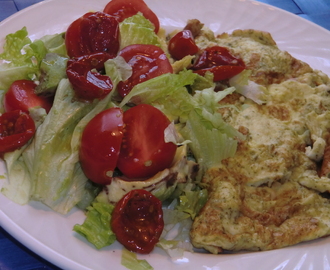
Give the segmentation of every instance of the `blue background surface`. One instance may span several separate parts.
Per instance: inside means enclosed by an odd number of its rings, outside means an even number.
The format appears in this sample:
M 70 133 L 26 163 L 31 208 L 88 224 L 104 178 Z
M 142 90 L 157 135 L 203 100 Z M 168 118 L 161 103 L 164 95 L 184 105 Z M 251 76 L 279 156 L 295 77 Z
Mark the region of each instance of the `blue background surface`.
M 32 252 L 17 241 L 4 230 L 0 226 L 0 270 L 56 270 L 60 269 L 51 264 Z M 330 32 L 330 0 L 260 0 L 258 1 L 275 6 L 288 11 L 313 22 L 329 30 Z M 18 11 L 36 3 L 40 2 L 40 0 L 17 0 L 13 1 L 7 0 L 0 0 L 0 21 L 8 17 Z

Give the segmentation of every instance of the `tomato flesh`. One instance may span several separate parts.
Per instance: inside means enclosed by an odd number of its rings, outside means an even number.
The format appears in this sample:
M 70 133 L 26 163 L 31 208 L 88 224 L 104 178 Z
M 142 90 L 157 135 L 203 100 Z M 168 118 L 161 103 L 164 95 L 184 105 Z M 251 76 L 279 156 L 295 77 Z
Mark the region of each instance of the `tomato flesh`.
M 83 132 L 81 140 L 81 146 L 79 152 L 80 163 L 86 176 L 95 183 L 105 185 L 110 184 L 112 178 L 112 174 L 116 167 L 122 141 L 124 125 L 123 120 L 123 111 L 119 108 L 111 108 L 101 112 L 92 119 L 86 126 Z
M 113 211 L 111 221 L 111 227 L 118 241 L 129 250 L 135 252 L 143 254 L 148 254 L 153 250 L 159 239 L 164 227 L 162 205 L 161 201 L 149 192 L 141 189 L 133 190 L 126 194 L 116 205 Z
M 149 8 L 143 0 L 111 0 L 105 7 L 103 11 L 106 13 L 111 15 L 117 18 L 118 21 L 121 22 L 125 19 L 132 16 L 138 14 L 136 13 L 141 12 L 145 18 L 147 18 L 155 27 L 155 32 L 158 33 L 160 26 L 160 24 L 158 18 L 154 12 Z
M 68 61 L 68 66 L 66 72 L 69 80 L 72 86 L 75 91 L 76 95 L 79 99 L 90 101 L 96 99 L 102 99 L 112 91 L 113 85 L 111 80 L 109 76 L 103 75 L 97 71 L 103 72 L 104 66 L 104 62 L 113 57 L 106 53 L 101 52 L 82 56 Z
M 25 112 L 29 112 L 29 109 L 35 107 L 41 107 L 45 109 L 47 113 L 48 113 L 52 106 L 52 102 L 50 98 L 45 97 L 36 95 L 35 92 L 36 85 L 33 81 L 29 80 L 18 80 L 13 82 L 6 93 L 3 100 L 5 111 L 21 110 Z
M 189 30 L 184 30 L 179 32 L 170 39 L 168 47 L 170 55 L 177 60 L 179 60 L 185 57 L 185 56 L 192 55 L 196 54 L 199 50 L 198 46 L 196 44 L 191 31 Z
M 202 76 L 203 76 L 207 73 L 205 72 L 210 72 L 214 74 L 213 80 L 214 82 L 228 79 L 238 74 L 244 70 L 245 68 L 241 66 L 214 66 L 216 67 L 202 69 L 196 70 L 194 72 Z
M 119 47 L 119 24 L 115 17 L 114 17 L 102 12 L 88 12 L 70 24 L 66 32 L 65 39 L 65 43 L 68 55 L 72 58 L 99 52 L 106 52 L 114 57 L 118 53 Z
M 140 104 L 125 111 L 123 118 L 125 125 L 123 141 L 117 165 L 120 171 L 129 178 L 134 179 L 150 177 L 167 168 L 172 164 L 177 147 L 173 142 L 165 142 L 164 136 L 164 132 L 170 123 L 169 119 L 158 109 L 150 105 L 144 104 Z
M 244 70 L 245 66 L 244 61 L 232 55 L 227 48 L 218 46 L 214 46 L 205 49 L 198 58 L 194 64 L 192 68 L 193 71 L 201 75 L 203 75 L 208 71 L 214 74 L 214 81 L 226 80 L 238 74 Z
M 20 110 L 16 110 L 14 111 L 6 112 L 0 116 L 0 152 L 1 158 L 4 153 L 11 152 L 20 148 L 28 142 L 32 138 L 35 133 L 35 124 L 33 120 L 28 113 L 24 112 Z
M 162 49 L 157 46 L 153 45 L 139 44 L 133 44 L 135 45 L 130 45 L 122 49 L 119 53 L 132 68 L 132 75 L 125 81 L 120 81 L 117 87 L 118 92 L 121 97 L 125 97 L 131 90 L 135 85 L 166 73 L 172 73 L 173 69 L 166 55 Z

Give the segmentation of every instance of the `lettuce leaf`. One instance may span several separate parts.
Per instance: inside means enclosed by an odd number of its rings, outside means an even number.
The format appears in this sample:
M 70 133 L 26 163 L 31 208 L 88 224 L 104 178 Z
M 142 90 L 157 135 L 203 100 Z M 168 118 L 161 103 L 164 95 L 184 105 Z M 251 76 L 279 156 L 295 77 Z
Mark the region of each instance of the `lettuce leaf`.
M 140 13 L 138 13 L 131 17 L 127 18 L 122 22 L 120 24 L 120 49 L 121 49 L 129 45 L 136 44 L 149 44 L 159 46 L 161 45 L 160 41 L 158 37 L 154 31 L 154 25 L 148 20 Z
M 195 191 L 191 190 L 189 191 L 185 191 L 179 198 L 180 202 L 178 206 L 177 205 L 177 210 L 181 211 L 190 215 L 193 220 L 207 201 L 208 197 L 208 194 L 207 189 L 201 189 Z
M 269 96 L 267 88 L 254 82 L 248 79 L 251 74 L 251 70 L 243 70 L 242 72 L 235 76 L 230 79 L 229 80 L 229 84 L 234 87 L 236 88 L 236 92 L 237 92 L 248 98 L 252 100 L 256 103 L 260 105 L 266 103 Z
M 33 138 L 29 142 L 19 149 L 12 152 L 5 153 L 4 160 L 6 164 L 7 172 L 7 180 L 4 184 L 1 190 L 2 193 L 13 201 L 21 205 L 23 205 L 29 202 L 32 192 L 32 183 L 28 168 L 29 164 L 27 164 L 21 156 L 23 152 L 33 141 Z M 47 114 L 43 108 L 35 108 L 30 108 L 30 114 L 34 121 L 37 129 L 43 122 Z
M 61 33 L 59 34 L 47 35 L 40 38 L 41 41 L 45 43 L 44 44 L 46 48 L 48 53 L 55 53 L 62 57 L 68 58 L 66 47 L 65 44 L 65 33 Z
M 77 125 L 85 115 L 95 107 L 95 103 L 72 102 L 74 96 L 74 92 L 68 80 L 64 78 L 57 89 L 52 109 L 37 130 L 33 141 L 22 154 L 22 156 L 30 174 L 32 185 L 32 190 L 31 199 L 40 201 L 59 213 L 66 214 L 74 206 L 79 202 L 84 195 L 84 190 L 87 179 L 79 165 L 78 150 L 79 141 L 75 141 L 74 132 Z
M 142 259 L 138 259 L 136 253 L 128 251 L 127 249 L 123 249 L 122 253 L 121 264 L 127 268 L 127 269 L 134 270 L 152 270 L 154 269 L 146 260 Z
M 0 59 L 3 60 L 0 66 L 0 89 L 7 90 L 13 81 L 21 79 L 32 79 L 39 75 L 39 66 L 41 61 L 44 57 L 47 51 L 47 50 L 44 44 L 41 40 L 37 40 L 33 42 L 28 38 L 28 33 L 25 27 L 21 29 L 14 33 L 10 34 L 6 36 L 6 40 L 4 46 L 4 51 L 0 55 Z
M 87 208 L 87 212 L 85 221 L 82 225 L 76 224 L 73 229 L 76 232 L 83 236 L 98 249 L 100 249 L 106 246 L 110 245 L 114 243 L 116 239 L 116 237 L 111 228 L 110 224 L 111 220 L 111 216 L 114 206 L 111 204 L 99 202 L 95 202 Z

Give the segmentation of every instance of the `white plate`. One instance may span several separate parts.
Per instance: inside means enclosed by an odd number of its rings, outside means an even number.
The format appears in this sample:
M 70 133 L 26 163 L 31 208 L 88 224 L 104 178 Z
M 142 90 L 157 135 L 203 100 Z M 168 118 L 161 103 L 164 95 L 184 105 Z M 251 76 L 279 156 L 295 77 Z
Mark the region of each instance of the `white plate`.
M 188 19 L 197 18 L 214 31 L 219 32 L 230 32 L 236 29 L 253 28 L 270 32 L 281 49 L 289 51 L 292 55 L 308 63 L 314 68 L 319 69 L 330 75 L 330 32 L 310 22 L 282 10 L 260 3 L 247 0 L 165 0 L 145 0 L 151 9 L 158 15 L 162 26 L 169 31 L 178 28 L 182 28 Z M 126 269 L 120 264 L 121 254 L 121 247 L 117 244 L 103 249 L 99 251 L 71 231 L 75 223 L 83 223 L 84 217 L 82 212 L 75 209 L 65 216 L 54 213 L 39 203 L 34 202 L 24 206 L 16 205 L 0 194 L 0 225 L 19 241 L 44 258 L 64 269 Z M 330 238 L 323 238 L 317 240 L 278 250 L 262 252 L 221 255 L 199 254 L 186 253 L 184 259 L 173 261 L 160 250 L 156 249 L 152 254 L 138 257 L 147 259 L 150 264 L 156 269 L 261 269 L 330 269 Z M 72 21 L 89 11 L 102 10 L 108 0 L 49 0 L 30 7 L 17 13 L 0 23 L 1 38 L 0 43 L 2 49 L 5 34 L 14 32 L 26 26 L 33 40 L 47 34 L 63 32 Z M 0 162 L 0 175 L 4 174 L 4 165 Z

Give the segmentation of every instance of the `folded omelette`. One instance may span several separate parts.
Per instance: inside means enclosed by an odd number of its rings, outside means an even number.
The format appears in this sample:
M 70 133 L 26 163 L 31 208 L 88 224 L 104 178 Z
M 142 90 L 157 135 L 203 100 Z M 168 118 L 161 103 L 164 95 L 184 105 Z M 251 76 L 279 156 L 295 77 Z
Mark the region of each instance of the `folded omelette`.
M 214 35 L 208 30 L 195 39 L 200 47 L 214 45 L 226 46 L 233 54 L 243 59 L 250 73 L 249 80 L 263 87 L 263 99 L 259 102 L 237 93 L 231 94 L 221 101 L 225 105 L 220 111 L 225 121 L 229 123 L 246 136 L 246 140 L 240 142 L 235 156 L 222 161 L 218 166 L 211 168 L 205 173 L 202 182 L 207 184 L 209 195 L 208 201 L 194 220 L 190 235 L 193 245 L 197 248 L 203 248 L 213 253 L 220 253 L 224 251 L 255 250 L 265 250 L 276 249 L 325 236 L 330 235 L 330 180 L 328 176 L 330 169 L 330 142 L 329 138 L 330 122 L 330 81 L 328 76 L 320 71 L 314 70 L 307 64 L 293 57 L 287 52 L 280 50 L 269 33 L 253 30 L 237 30 L 230 34 Z

